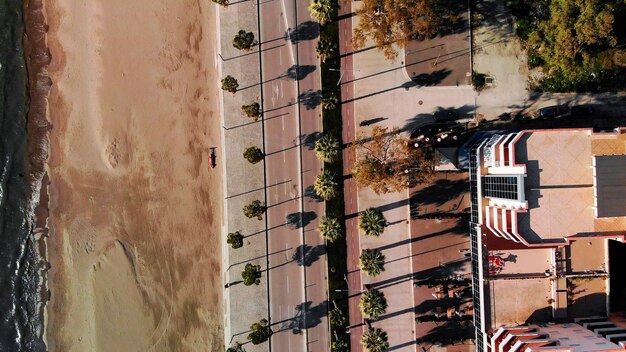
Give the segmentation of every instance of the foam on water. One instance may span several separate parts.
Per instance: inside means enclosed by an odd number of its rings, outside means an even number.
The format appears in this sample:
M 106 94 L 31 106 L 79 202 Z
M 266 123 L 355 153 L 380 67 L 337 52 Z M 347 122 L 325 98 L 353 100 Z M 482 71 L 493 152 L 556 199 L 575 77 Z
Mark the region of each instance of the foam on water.
M 23 4 L 22 0 L 0 0 L 0 168 L 0 346 L 0 351 L 46 351 L 42 338 L 42 322 L 40 308 L 40 287 L 42 262 L 38 255 L 33 233 L 34 207 L 29 200 L 34 194 L 30 190 L 28 179 L 29 168 L 27 130 L 27 79 L 23 49 L 24 31 L 22 12 Z

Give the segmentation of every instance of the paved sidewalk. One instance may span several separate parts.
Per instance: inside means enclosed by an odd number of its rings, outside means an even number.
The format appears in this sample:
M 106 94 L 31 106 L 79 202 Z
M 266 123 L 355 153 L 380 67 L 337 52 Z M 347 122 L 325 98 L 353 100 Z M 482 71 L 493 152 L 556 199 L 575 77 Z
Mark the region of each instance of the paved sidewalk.
M 224 292 L 224 330 L 226 347 L 237 341 L 244 343 L 249 332 L 249 326 L 253 323 L 268 317 L 267 275 L 263 275 L 260 285 L 246 287 L 241 282 L 241 272 L 246 263 L 258 264 L 266 270 L 266 242 L 265 221 L 245 218 L 241 208 L 254 199 L 265 200 L 263 163 L 252 165 L 243 158 L 243 152 L 247 147 L 254 146 L 263 147 L 261 122 L 254 123 L 241 112 L 241 105 L 260 100 L 259 54 L 256 48 L 248 52 L 238 50 L 232 46 L 232 39 L 240 29 L 252 31 L 258 39 L 257 7 L 254 1 L 246 1 L 219 8 L 217 30 L 220 34 L 219 52 L 221 56 L 215 58 L 221 78 L 229 74 L 238 79 L 240 89 L 235 95 L 220 90 L 223 145 L 218 150 L 218 163 L 223 163 L 225 172 L 224 179 L 225 199 L 224 204 L 225 224 L 222 230 L 224 283 L 232 283 Z M 244 247 L 233 250 L 226 242 L 226 233 L 240 231 L 245 236 Z M 249 343 L 244 346 L 248 352 L 269 351 L 269 343 L 253 345 Z

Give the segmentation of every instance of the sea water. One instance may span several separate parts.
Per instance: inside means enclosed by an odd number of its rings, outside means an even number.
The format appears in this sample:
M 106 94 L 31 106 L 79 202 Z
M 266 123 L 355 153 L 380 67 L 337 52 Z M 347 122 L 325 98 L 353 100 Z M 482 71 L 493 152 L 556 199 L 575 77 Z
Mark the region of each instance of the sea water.
M 41 263 L 33 234 L 33 208 L 29 201 L 32 196 L 28 182 L 29 170 L 27 128 L 27 75 L 24 57 L 24 43 L 23 4 L 22 0 L 0 0 L 0 174 L 0 352 L 9 351 L 46 351 L 42 337 L 41 305 L 39 292 Z

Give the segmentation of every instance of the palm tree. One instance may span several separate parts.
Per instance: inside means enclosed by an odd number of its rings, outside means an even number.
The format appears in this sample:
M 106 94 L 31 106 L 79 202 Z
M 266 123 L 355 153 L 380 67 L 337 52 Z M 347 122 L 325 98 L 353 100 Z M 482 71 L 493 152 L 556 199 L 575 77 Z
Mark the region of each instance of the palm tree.
M 229 5 L 229 0 L 212 0 L 213 2 L 217 4 L 225 7 Z
M 318 157 L 325 162 L 330 163 L 334 162 L 338 158 L 340 151 L 341 146 L 338 140 L 332 136 L 328 134 L 326 134 L 315 142 L 314 149 Z
M 340 336 L 339 338 L 332 342 L 331 347 L 331 352 L 350 352 L 347 339 L 344 337 Z
M 337 96 L 334 92 L 329 92 L 322 97 L 321 104 L 323 109 L 326 110 L 332 110 L 337 108 L 337 104 L 339 103 Z
M 312 0 L 310 4 L 308 9 L 310 13 L 312 18 L 316 20 L 322 25 L 326 24 L 328 22 L 332 19 L 333 13 L 335 8 L 333 0 Z
M 388 337 L 386 332 L 378 328 L 371 328 L 362 335 L 361 342 L 362 346 L 369 352 L 382 352 L 388 350 L 389 346 Z
M 319 229 L 321 236 L 329 242 L 333 242 L 339 238 L 342 234 L 341 224 L 338 219 L 333 217 L 323 216 L 319 222 Z
M 385 261 L 385 257 L 379 249 L 363 249 L 359 261 L 359 265 L 362 270 L 368 275 L 373 277 L 379 275 L 384 269 Z
M 373 208 L 369 208 L 359 214 L 359 228 L 368 236 L 374 236 L 378 237 L 383 233 L 386 225 L 386 220 L 382 214 L 382 213 Z
M 387 306 L 387 302 L 385 297 L 383 293 L 375 289 L 371 289 L 361 294 L 359 305 L 361 312 L 368 318 L 373 319 L 377 319 L 380 315 L 385 314 Z
M 335 55 L 337 48 L 337 46 L 335 42 L 328 37 L 323 38 L 317 43 L 316 48 L 317 54 L 321 61 L 324 62 L 331 56 Z
M 337 327 L 344 327 L 347 321 L 347 318 L 344 313 L 340 308 L 336 307 L 335 307 L 328 312 L 328 317 L 330 322 L 332 326 Z
M 317 195 L 327 200 L 334 198 L 337 194 L 338 190 L 338 184 L 333 173 L 325 169 L 324 172 L 316 177 L 316 180 L 313 186 Z

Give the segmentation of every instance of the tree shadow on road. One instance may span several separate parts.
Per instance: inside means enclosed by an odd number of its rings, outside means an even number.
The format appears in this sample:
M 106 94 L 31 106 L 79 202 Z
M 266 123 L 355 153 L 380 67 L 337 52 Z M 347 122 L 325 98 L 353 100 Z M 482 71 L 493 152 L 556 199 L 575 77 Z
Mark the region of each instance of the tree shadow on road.
M 295 306 L 295 313 L 294 317 L 274 324 L 280 324 L 277 332 L 287 331 L 291 330 L 293 334 L 300 334 L 303 329 L 307 329 L 315 327 L 322 323 L 322 318 L 328 315 L 328 301 L 324 301 L 317 305 L 312 307 L 313 301 L 308 301 L 303 303 L 302 303 Z
M 321 138 L 323 136 L 321 132 L 316 131 L 316 132 L 311 133 L 309 134 L 305 134 L 301 135 L 300 140 L 301 140 L 301 144 L 306 147 L 310 150 L 313 150 L 315 146 L 315 142 Z
M 303 321 L 303 327 L 307 329 L 312 328 L 318 326 L 321 322 L 322 317 L 327 316 L 328 312 L 328 301 L 324 301 L 319 304 L 315 306 L 312 306 L 312 302 L 308 301 L 297 306 L 295 308 L 297 312 L 306 312 L 306 317 Z
M 295 29 L 287 31 L 285 34 L 285 39 L 290 41 L 294 44 L 300 43 L 300 41 L 316 39 L 320 33 L 320 27 L 318 22 L 311 21 L 307 21 L 298 25 Z
M 295 213 L 291 213 L 286 216 L 286 221 L 288 225 L 296 229 L 305 227 L 313 220 L 317 218 L 317 214 L 314 212 L 297 212 Z
M 320 245 L 313 247 L 305 244 L 296 248 L 292 256 L 292 258 L 298 265 L 303 266 L 311 266 L 315 262 L 325 253 L 325 249 L 324 245 Z
M 322 94 L 321 90 L 314 91 L 310 89 L 305 92 L 301 93 L 298 97 L 298 101 L 304 105 L 307 110 L 312 110 L 321 104 Z
M 311 185 L 304 190 L 304 194 L 306 198 L 307 197 L 316 202 L 321 202 L 325 200 L 317 194 L 315 191 L 313 186 Z
M 316 70 L 316 66 L 314 65 L 294 65 L 289 68 L 288 69 L 285 75 L 287 77 L 294 80 L 301 80 L 311 73 Z

